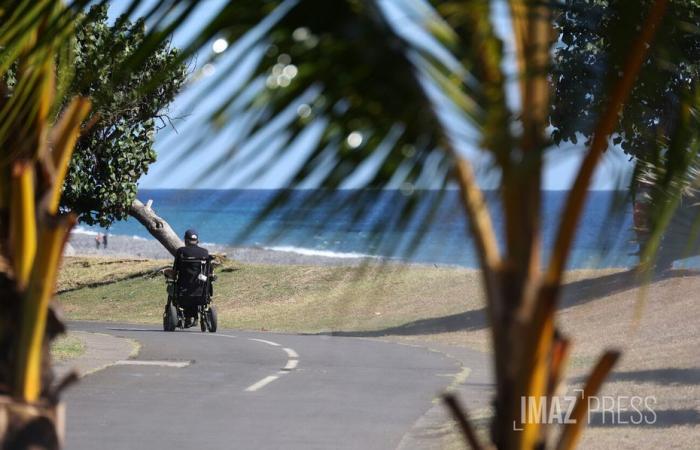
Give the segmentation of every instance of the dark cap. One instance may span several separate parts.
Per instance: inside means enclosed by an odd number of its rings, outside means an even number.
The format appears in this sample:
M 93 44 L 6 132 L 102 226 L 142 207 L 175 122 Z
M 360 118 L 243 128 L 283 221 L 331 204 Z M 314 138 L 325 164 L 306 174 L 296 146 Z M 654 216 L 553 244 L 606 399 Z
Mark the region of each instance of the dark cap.
M 192 229 L 187 229 L 184 236 L 185 241 L 198 241 L 198 234 L 196 230 Z

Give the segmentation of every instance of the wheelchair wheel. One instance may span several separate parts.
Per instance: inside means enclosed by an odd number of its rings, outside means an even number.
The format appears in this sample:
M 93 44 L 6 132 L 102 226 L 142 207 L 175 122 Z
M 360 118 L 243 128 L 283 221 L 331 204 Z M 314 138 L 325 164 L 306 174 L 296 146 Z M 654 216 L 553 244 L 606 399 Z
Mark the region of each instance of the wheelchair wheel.
M 175 306 L 169 301 L 165 308 L 163 316 L 163 327 L 164 331 L 171 332 L 175 330 L 178 324 L 178 319 L 177 310 Z
M 216 332 L 217 328 L 217 314 L 215 309 L 212 305 L 207 309 L 206 316 L 207 327 L 209 331 L 213 333 Z
M 200 328 L 202 332 L 206 332 L 208 328 L 206 315 L 206 311 L 204 309 L 200 309 L 199 319 L 200 323 Z

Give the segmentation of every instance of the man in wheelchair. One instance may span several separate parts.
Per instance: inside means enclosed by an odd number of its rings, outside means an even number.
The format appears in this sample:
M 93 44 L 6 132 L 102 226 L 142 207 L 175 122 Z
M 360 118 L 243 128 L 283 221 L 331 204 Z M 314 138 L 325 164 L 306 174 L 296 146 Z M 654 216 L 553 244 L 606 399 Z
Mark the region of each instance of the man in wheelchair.
M 175 257 L 170 285 L 168 302 L 164 316 L 164 329 L 171 332 L 177 327 L 186 328 L 196 325 L 199 315 L 202 322 L 202 331 L 208 330 L 212 332 L 216 331 L 216 313 L 210 303 L 213 294 L 212 283 L 216 278 L 213 274 L 212 265 L 212 258 L 207 250 L 198 246 L 198 236 L 196 230 L 188 229 L 185 233 L 185 246 L 178 249 Z

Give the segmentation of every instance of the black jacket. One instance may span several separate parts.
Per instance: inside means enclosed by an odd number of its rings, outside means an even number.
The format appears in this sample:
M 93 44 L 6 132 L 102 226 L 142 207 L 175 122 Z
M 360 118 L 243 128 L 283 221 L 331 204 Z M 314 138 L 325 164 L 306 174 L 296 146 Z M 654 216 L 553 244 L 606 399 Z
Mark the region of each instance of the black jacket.
M 198 264 L 187 263 L 188 259 L 198 260 L 209 259 L 209 254 L 207 250 L 196 245 L 188 245 L 177 250 L 173 267 L 178 275 L 178 287 L 180 291 L 180 295 L 191 296 L 200 296 L 202 293 L 201 287 L 205 284 L 198 280 L 199 274 L 210 275 L 208 273 L 210 266 L 208 262 L 204 267 Z

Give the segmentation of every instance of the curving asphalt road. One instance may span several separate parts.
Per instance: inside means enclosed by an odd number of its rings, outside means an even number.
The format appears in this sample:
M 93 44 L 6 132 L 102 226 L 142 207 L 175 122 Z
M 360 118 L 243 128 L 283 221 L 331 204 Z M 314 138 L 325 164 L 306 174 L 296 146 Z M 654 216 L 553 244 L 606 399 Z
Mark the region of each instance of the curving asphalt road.
M 217 334 L 201 333 L 198 329 L 165 333 L 155 326 L 102 323 L 71 323 L 71 329 L 111 334 L 136 339 L 142 346 L 137 358 L 107 368 L 85 378 L 67 392 L 67 450 L 120 449 L 383 449 L 396 448 L 413 426 L 433 405 L 433 399 L 463 370 L 461 358 L 473 369 L 467 383 L 467 393 L 482 400 L 487 397 L 486 358 L 483 354 L 461 350 L 463 356 L 456 358 L 442 352 L 370 339 L 308 335 L 291 335 L 220 330 Z

